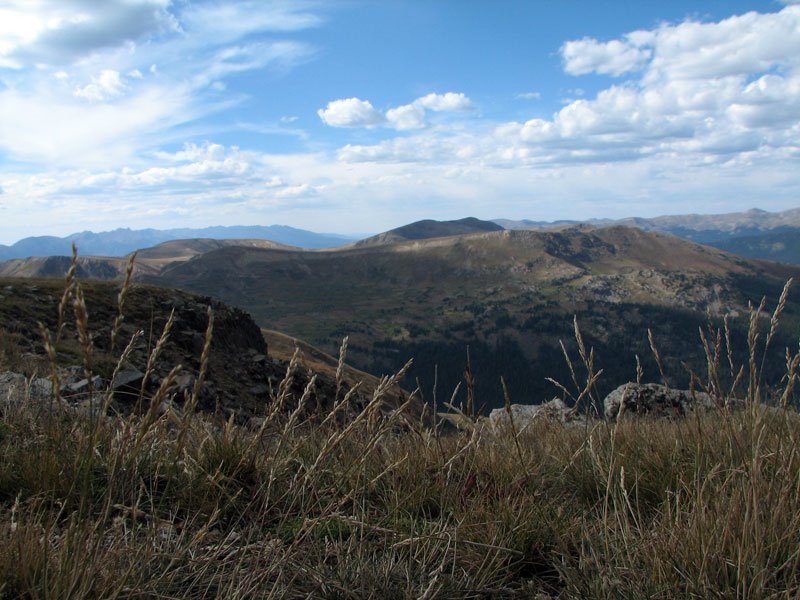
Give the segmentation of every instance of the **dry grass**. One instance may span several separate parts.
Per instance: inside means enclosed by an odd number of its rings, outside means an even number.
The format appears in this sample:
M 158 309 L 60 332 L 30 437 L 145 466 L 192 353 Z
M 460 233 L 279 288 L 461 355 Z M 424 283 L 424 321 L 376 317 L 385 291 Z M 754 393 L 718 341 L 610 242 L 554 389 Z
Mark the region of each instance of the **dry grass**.
M 402 407 L 390 413 L 381 410 L 382 396 L 402 373 L 381 381 L 369 406 L 349 422 L 337 417 L 349 405 L 345 394 L 328 415 L 312 423 L 300 419 L 309 392 L 293 405 L 286 394 L 296 358 L 256 427 L 243 427 L 194 411 L 194 396 L 184 399 L 184 412 L 159 411 L 163 390 L 144 400 L 140 414 L 124 418 L 103 416 L 102 411 L 71 412 L 58 405 L 0 402 L 0 598 L 791 598 L 800 594 L 800 420 L 794 412 L 764 408 L 767 385 L 760 378 L 760 357 L 772 333 L 759 346 L 758 309 L 754 309 L 751 352 L 739 390 L 746 393 L 747 410 L 694 415 L 681 421 L 620 419 L 571 430 L 542 419 L 517 434 L 516 428 L 496 433 L 480 422 L 469 431 L 447 435 L 406 423 Z M 575 327 L 585 378 L 573 367 L 576 400 L 589 403 L 596 378 L 592 350 L 585 348 Z M 87 328 L 79 287 L 72 287 L 61 309 L 65 318 L 72 308 L 78 329 Z M 709 353 L 709 377 L 697 379 L 706 389 L 724 389 L 713 382 L 725 353 L 723 334 L 716 332 L 721 351 Z M 790 396 L 799 359 L 789 353 L 783 389 Z M 90 339 L 85 335 L 85 369 L 92 370 Z M 214 333 L 210 313 L 204 356 Z M 769 325 L 776 328 L 780 306 Z

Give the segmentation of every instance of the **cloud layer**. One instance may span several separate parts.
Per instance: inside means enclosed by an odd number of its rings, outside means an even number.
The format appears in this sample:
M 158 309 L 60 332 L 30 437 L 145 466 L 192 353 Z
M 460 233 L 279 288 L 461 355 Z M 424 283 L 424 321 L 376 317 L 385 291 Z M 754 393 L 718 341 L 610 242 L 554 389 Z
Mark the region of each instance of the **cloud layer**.
M 711 22 L 687 20 L 601 39 L 587 37 L 563 41 L 553 62 L 587 94 L 554 90 L 539 81 L 521 80 L 503 97 L 491 88 L 405 82 L 380 93 L 341 85 L 328 97 L 324 90 L 289 114 L 239 116 L 243 106 L 267 105 L 282 92 L 278 76 L 325 55 L 305 35 L 309 29 L 332 26 L 321 2 L 297 0 L 269 4 L 255 1 L 83 0 L 9 0 L 0 7 L 0 203 L 0 242 L 44 231 L 60 233 L 117 226 L 158 226 L 281 222 L 321 230 L 374 231 L 421 217 L 450 218 L 467 215 L 552 218 L 696 211 L 699 197 L 706 212 L 753 206 L 778 209 L 797 203 L 800 175 L 800 4 L 791 1 L 772 13 L 751 12 Z M 282 144 L 268 148 L 259 142 L 279 133 Z M 260 97 L 242 83 L 263 80 Z M 487 73 L 475 73 L 482 81 L 492 82 Z
M 306 11 L 303 4 L 287 3 L 274 7 L 246 1 L 234 2 L 173 3 L 168 0 L 39 0 L 12 0 L 0 8 L 0 115 L 15 115 L 0 124 L 0 151 L 15 160 L 74 166 L 97 166 L 124 160 L 140 160 L 152 146 L 181 140 L 174 129 L 227 109 L 244 100 L 244 95 L 220 95 L 226 88 L 225 79 L 240 73 L 287 69 L 308 59 L 314 50 L 303 42 L 272 38 L 269 34 L 303 29 L 320 24 L 320 18 Z
M 413 138 L 384 140 L 374 145 L 345 145 L 338 154 L 342 161 L 444 161 L 462 163 L 480 162 L 500 166 L 565 166 L 592 163 L 645 162 L 656 157 L 669 158 L 677 166 L 714 164 L 736 168 L 764 161 L 798 161 L 800 152 L 800 6 L 790 5 L 777 13 L 761 14 L 753 12 L 712 23 L 691 21 L 662 25 L 654 30 L 631 32 L 615 40 L 601 41 L 589 38 L 567 42 L 560 48 L 565 72 L 577 76 L 592 73 L 614 78 L 592 98 L 573 99 L 551 116 L 495 124 L 490 130 L 424 133 Z M 402 129 L 415 129 L 422 123 L 420 115 L 410 109 L 416 106 L 454 106 L 445 97 L 425 97 L 391 114 Z

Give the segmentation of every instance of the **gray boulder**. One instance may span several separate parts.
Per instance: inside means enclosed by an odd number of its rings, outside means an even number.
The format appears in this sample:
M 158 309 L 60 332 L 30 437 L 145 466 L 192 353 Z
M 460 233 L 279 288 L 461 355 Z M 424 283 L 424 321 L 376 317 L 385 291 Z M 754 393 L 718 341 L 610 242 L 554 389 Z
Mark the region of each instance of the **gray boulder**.
M 28 379 L 21 374 L 10 372 L 0 372 L 0 400 L 5 400 L 14 404 L 22 402 L 24 400 L 45 401 L 52 397 L 52 382 L 46 378 L 40 378 Z
M 128 369 L 120 370 L 116 375 L 111 383 L 111 388 L 116 398 L 120 400 L 125 400 L 132 402 L 138 399 L 142 384 L 144 380 L 144 373 L 133 367 Z
M 68 399 L 72 397 L 88 395 L 90 388 L 96 392 L 103 389 L 103 380 L 98 376 L 93 376 L 90 386 L 89 380 L 85 378 L 75 382 L 65 384 L 61 386 L 61 394 L 64 398 Z
M 530 425 L 536 419 L 546 419 L 566 423 L 571 420 L 573 416 L 568 406 L 559 398 L 555 398 L 547 402 L 536 405 L 530 405 L 512 404 L 510 408 L 515 427 L 518 431 Z M 504 408 L 499 408 L 491 411 L 489 421 L 495 429 L 510 426 L 508 411 Z
M 645 415 L 659 417 L 681 417 L 696 409 L 709 409 L 714 408 L 715 404 L 710 396 L 703 392 L 684 390 L 675 390 L 659 384 L 644 384 L 628 383 L 622 385 L 610 393 L 604 400 L 604 413 L 606 418 L 615 420 L 620 412 L 620 407 L 624 404 L 623 415 Z
M 23 392 L 27 381 L 23 375 L 7 371 L 0 373 L 0 397 L 15 402 L 19 401 L 19 397 Z

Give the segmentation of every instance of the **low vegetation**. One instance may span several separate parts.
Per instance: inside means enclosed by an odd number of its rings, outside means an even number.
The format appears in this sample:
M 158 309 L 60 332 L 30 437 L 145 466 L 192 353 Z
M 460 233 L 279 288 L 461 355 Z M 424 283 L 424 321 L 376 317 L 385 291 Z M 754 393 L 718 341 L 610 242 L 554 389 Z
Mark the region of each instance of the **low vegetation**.
M 353 419 L 339 418 L 348 398 L 338 389 L 331 409 L 304 417 L 314 380 L 298 400 L 288 394 L 293 367 L 263 407 L 263 416 L 246 424 L 197 410 L 196 397 L 187 395 L 179 409 L 161 410 L 162 391 L 143 398 L 143 410 L 127 416 L 105 414 L 103 393 L 85 410 L 68 409 L 56 396 L 44 403 L 10 397 L 0 401 L 0 598 L 506 598 L 791 598 L 800 592 L 800 419 L 790 407 L 800 355 L 787 350 L 783 379 L 763 382 L 765 348 L 772 344 L 787 297 L 784 293 L 770 320 L 762 307 L 752 309 L 748 345 L 741 369 L 727 350 L 725 330 L 703 332 L 708 361 L 706 376 L 691 378 L 721 402 L 734 395 L 745 399 L 745 410 L 701 413 L 679 420 L 619 418 L 570 429 L 546 420 L 494 430 L 482 419 L 463 415 L 464 429 L 447 433 L 407 417 L 407 406 L 381 411 L 382 396 L 404 373 L 385 378 L 375 389 L 372 401 Z M 57 322 L 77 328 L 86 370 L 91 371 L 92 344 L 80 287 L 70 280 Z M 593 352 L 585 347 L 576 328 L 582 363 L 574 368 L 574 397 L 588 405 L 596 380 Z M 58 360 L 57 330 L 44 333 L 53 365 Z M 202 381 L 204 357 L 214 339 L 211 323 L 200 359 Z M 760 333 L 759 322 L 769 321 L 769 329 Z

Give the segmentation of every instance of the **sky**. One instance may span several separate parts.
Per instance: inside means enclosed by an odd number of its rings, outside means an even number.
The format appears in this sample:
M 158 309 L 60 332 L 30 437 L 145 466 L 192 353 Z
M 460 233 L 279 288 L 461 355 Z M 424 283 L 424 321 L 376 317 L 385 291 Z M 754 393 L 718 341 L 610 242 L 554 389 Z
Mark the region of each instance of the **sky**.
M 734 212 L 755 207 L 776 211 L 800 206 L 800 0 L 559 0 L 0 0 L 0 244 L 35 235 L 60 235 L 89 230 L 284 224 L 314 231 L 359 234 L 381 231 L 421 219 L 496 218 L 544 220 Z

